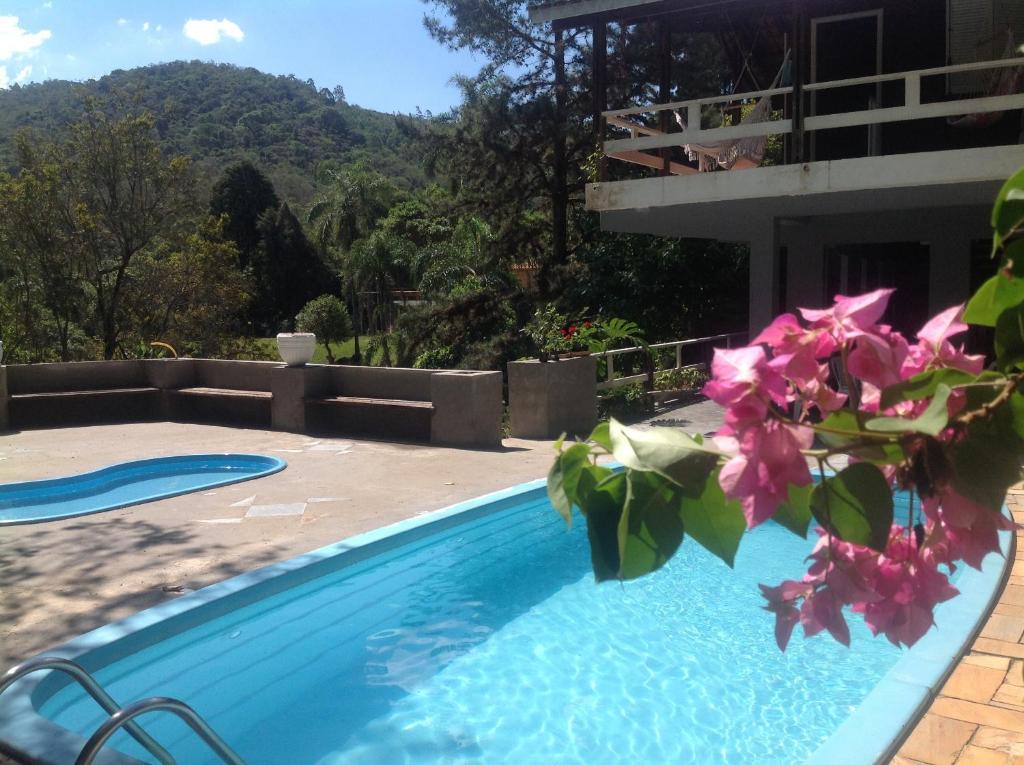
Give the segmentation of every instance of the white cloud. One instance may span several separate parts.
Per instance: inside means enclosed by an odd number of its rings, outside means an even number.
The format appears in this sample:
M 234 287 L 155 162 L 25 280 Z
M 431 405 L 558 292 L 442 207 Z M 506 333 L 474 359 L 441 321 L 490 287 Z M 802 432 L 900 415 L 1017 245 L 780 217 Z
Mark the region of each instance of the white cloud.
M 148 32 L 150 28 L 150 23 L 147 21 L 142 24 L 142 29 L 144 32 Z
M 10 85 L 7 75 L 5 66 L 0 66 L 0 90 L 5 89 Z
M 31 75 L 33 69 L 31 65 L 27 65 L 21 69 L 15 77 L 14 81 L 19 84 L 25 82 Z
M 53 4 L 52 0 L 48 0 L 42 4 L 42 8 L 47 9 L 52 9 L 53 5 Z
M 244 32 L 236 23 L 227 19 L 216 20 L 212 19 L 203 20 L 195 19 L 188 19 L 184 25 L 183 32 L 185 36 L 201 45 L 205 46 L 219 43 L 225 37 L 241 42 L 244 37 Z
M 129 23 L 128 20 L 122 17 L 116 20 L 116 24 L 119 26 L 125 26 Z
M 162 25 L 158 25 L 155 27 L 155 31 L 158 32 L 162 32 Z
M 47 30 L 31 33 L 19 26 L 19 19 L 15 16 L 0 16 L 0 61 L 10 60 L 16 57 L 32 53 L 47 40 L 52 36 L 51 30 Z

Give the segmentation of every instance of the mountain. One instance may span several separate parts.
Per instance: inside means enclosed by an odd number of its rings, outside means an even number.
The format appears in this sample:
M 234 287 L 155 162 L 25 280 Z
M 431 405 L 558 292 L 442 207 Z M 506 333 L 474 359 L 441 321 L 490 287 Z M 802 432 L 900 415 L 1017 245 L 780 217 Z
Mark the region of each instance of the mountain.
M 280 196 L 295 205 L 306 205 L 314 193 L 314 170 L 325 159 L 347 164 L 363 160 L 407 189 L 424 183 L 423 172 L 392 116 L 346 103 L 340 88 L 331 91 L 290 75 L 277 76 L 228 64 L 178 61 L 113 72 L 98 79 L 79 83 L 57 80 L 0 90 L 0 168 L 13 169 L 13 136 L 19 128 L 29 127 L 45 133 L 55 131 L 81 116 L 86 98 L 124 98 L 155 115 L 158 131 L 169 152 L 191 156 L 210 183 L 230 163 L 246 157 L 262 167 L 271 177 Z

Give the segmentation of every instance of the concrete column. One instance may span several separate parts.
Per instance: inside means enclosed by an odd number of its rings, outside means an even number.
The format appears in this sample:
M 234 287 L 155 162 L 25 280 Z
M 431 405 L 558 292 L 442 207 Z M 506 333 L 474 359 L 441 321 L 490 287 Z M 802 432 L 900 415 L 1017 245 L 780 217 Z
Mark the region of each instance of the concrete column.
M 535 360 L 508 363 L 509 404 L 512 436 L 530 439 L 553 439 L 564 433 L 573 436 L 587 437 L 597 421 L 596 359 L 592 357 L 581 357 L 562 361 L 542 363 Z
M 824 293 L 824 244 L 818 232 L 812 225 L 797 224 L 785 230 L 785 244 L 787 252 L 786 265 L 786 306 L 780 306 L 781 310 L 793 312 L 798 308 L 820 308 L 827 304 L 828 298 Z
M 778 313 L 778 282 L 779 284 L 777 222 L 773 219 L 767 219 L 764 223 L 756 227 L 750 241 L 749 272 L 749 330 L 752 337 L 766 327 Z
M 10 428 L 9 415 L 9 397 L 7 381 L 7 369 L 5 365 L 0 365 L 0 431 L 6 430 Z
M 431 399 L 434 409 L 431 421 L 431 443 L 470 447 L 497 448 L 501 446 L 503 409 L 502 376 L 500 372 L 471 371 L 446 371 L 435 373 L 430 377 Z
M 308 365 L 299 367 L 275 367 L 270 374 L 272 398 L 271 407 L 272 429 L 300 433 L 307 432 L 306 411 L 306 399 L 313 396 L 322 395 L 328 384 L 328 368 L 317 365 Z
M 971 234 L 964 227 L 945 227 L 936 231 L 929 242 L 930 259 L 929 266 L 929 313 L 933 315 L 956 304 L 964 302 L 970 297 L 970 274 Z M 995 263 L 991 272 L 995 273 Z

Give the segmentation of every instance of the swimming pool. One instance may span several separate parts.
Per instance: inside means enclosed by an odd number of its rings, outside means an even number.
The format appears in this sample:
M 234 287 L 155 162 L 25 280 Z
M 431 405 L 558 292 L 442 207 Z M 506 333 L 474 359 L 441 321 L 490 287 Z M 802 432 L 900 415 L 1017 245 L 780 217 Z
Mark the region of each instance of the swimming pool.
M 0 484 L 0 526 L 48 521 L 94 513 L 156 500 L 269 475 L 285 468 L 287 463 L 279 458 L 252 454 L 199 454 L 153 458 L 121 463 L 86 473 L 45 480 Z
M 195 707 L 250 765 L 410 762 L 623 763 L 794 763 L 828 749 L 838 728 L 856 724 L 839 761 L 868 762 L 856 720 L 860 703 L 880 688 L 917 683 L 898 674 L 919 651 L 901 652 L 853 622 L 851 650 L 826 639 L 794 639 L 785 655 L 774 644 L 771 615 L 763 612 L 756 582 L 777 580 L 798 570 L 809 544 L 772 525 L 761 527 L 744 542 L 733 573 L 692 542 L 663 570 L 637 583 L 593 585 L 583 522 L 566 531 L 539 482 L 355 538 L 273 567 L 244 575 L 81 637 L 56 653 L 82 662 L 121 704 L 154 694 L 178 697 Z M 0 700 L 0 741 L 45 762 L 71 762 L 102 715 L 76 688 L 48 675 L 23 681 Z M 961 576 L 963 618 L 938 614 L 945 656 L 917 656 L 928 667 L 946 666 L 975 625 L 1003 569 L 987 565 L 988 577 Z M 143 719 L 146 728 L 183 763 L 215 762 L 179 723 L 156 715 Z M 905 723 L 929 692 L 922 684 L 912 699 L 896 692 L 866 711 Z M 121 752 L 149 761 L 135 742 L 120 732 L 111 743 Z M 885 725 L 870 736 L 884 747 Z

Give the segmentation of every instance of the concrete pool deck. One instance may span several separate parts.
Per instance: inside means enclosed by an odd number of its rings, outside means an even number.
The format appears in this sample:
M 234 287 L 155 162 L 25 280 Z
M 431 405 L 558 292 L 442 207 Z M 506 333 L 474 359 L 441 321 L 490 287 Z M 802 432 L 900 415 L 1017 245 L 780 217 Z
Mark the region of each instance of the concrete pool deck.
M 330 544 L 348 536 L 546 475 L 553 453 L 549 442 L 506 439 L 502 450 L 469 450 L 346 439 L 321 439 L 281 432 L 162 422 L 14 432 L 0 435 L 0 483 L 76 474 L 125 460 L 201 452 L 251 452 L 283 457 L 290 465 L 284 471 L 260 479 L 77 518 L 0 529 L 0 667 L 4 668 L 77 635 L 208 584 Z

